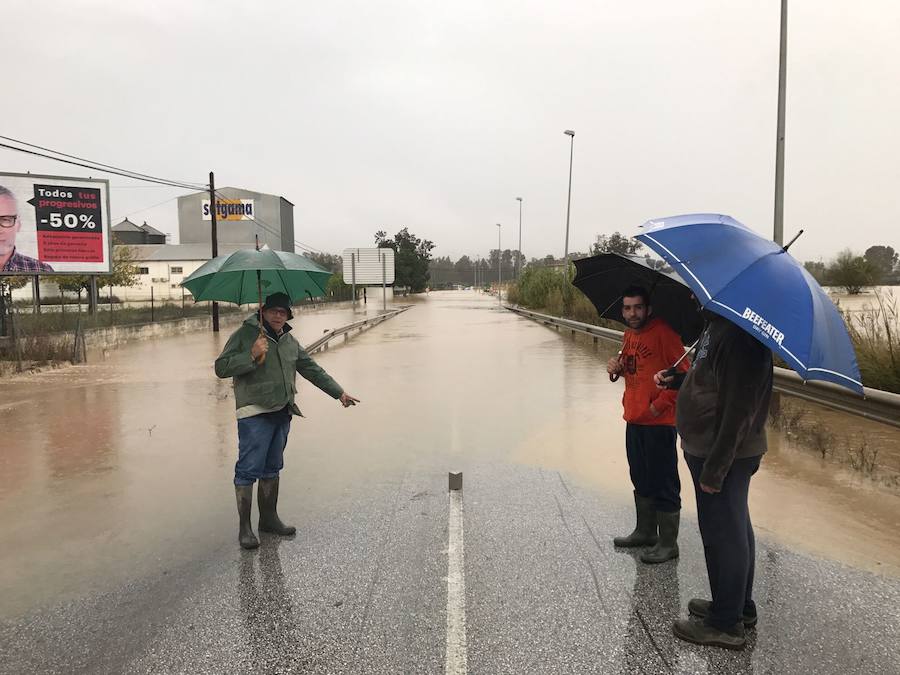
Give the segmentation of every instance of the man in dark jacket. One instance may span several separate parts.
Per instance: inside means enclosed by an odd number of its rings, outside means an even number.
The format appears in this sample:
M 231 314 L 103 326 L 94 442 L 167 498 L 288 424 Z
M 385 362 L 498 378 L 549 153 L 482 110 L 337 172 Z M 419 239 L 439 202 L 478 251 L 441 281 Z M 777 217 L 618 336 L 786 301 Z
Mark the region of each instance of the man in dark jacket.
M 672 627 L 676 636 L 694 643 L 739 649 L 745 645 L 745 628 L 756 624 L 757 614 L 752 595 L 755 555 L 755 540 L 748 507 L 748 494 L 750 481 L 767 449 L 766 425 L 773 382 L 772 354 L 766 347 L 736 325 L 718 315 L 710 315 L 709 323 L 698 344 L 695 359 L 679 390 L 676 409 L 676 427 L 682 438 L 682 449 L 694 482 L 699 523 L 709 578 L 712 600 L 692 599 L 688 605 L 690 618 L 677 620 Z M 672 387 L 674 379 L 661 370 L 655 377 L 658 384 Z
M 250 524 L 253 483 L 258 480 L 259 530 L 285 536 L 294 535 L 296 528 L 283 524 L 277 513 L 279 478 L 292 415 L 302 415 L 295 402 L 297 372 L 347 408 L 359 401 L 348 394 L 319 366 L 314 362 L 291 334 L 291 326 L 285 322 L 293 317 L 288 296 L 282 292 L 268 296 L 262 310 L 264 334 L 260 333 L 258 314 L 248 318 L 230 338 L 215 364 L 215 372 L 219 378 L 233 377 L 238 423 L 239 455 L 236 465 L 234 482 L 239 518 L 239 542 L 242 548 L 251 549 L 260 546 Z

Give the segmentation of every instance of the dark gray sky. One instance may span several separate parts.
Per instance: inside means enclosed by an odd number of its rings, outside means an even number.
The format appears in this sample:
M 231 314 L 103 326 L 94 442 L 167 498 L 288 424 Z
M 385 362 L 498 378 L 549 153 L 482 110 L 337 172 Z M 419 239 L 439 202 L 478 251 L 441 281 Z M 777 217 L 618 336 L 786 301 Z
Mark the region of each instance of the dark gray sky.
M 408 228 L 437 243 L 437 255 L 483 254 L 496 245 L 496 223 L 503 223 L 503 247 L 516 248 L 519 195 L 524 198 L 523 250 L 528 257 L 563 252 L 569 146 L 563 129 L 576 130 L 570 250 L 586 250 L 597 233 L 632 232 L 647 219 L 697 211 L 726 213 L 770 236 L 772 227 L 777 84 L 779 0 L 646 0 L 642 2 L 420 1 L 241 2 L 72 0 L 60 2 L 7 0 L 2 22 L 7 84 L 1 133 L 95 160 L 191 182 L 202 182 L 215 169 L 217 184 L 281 194 L 295 203 L 296 239 L 322 251 L 372 245 L 374 230 Z M 860 252 L 873 243 L 900 246 L 900 92 L 900 3 L 890 0 L 854 3 L 825 0 L 791 0 L 789 22 L 785 235 L 807 229 L 792 251 L 800 259 L 828 258 L 845 246 Z M 178 190 L 150 188 L 112 177 L 112 213 L 177 232 L 176 202 L 141 210 L 178 195 Z M 0 170 L 86 175 L 77 169 L 0 150 Z

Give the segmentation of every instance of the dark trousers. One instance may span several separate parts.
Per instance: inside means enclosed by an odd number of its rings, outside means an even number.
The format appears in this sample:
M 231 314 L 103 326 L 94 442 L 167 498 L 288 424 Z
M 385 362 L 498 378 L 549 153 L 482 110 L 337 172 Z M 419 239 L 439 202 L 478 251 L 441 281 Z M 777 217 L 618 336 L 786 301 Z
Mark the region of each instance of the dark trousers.
M 664 512 L 675 512 L 681 509 L 680 492 L 680 481 L 678 473 L 676 445 L 677 434 L 674 426 L 662 426 L 640 425 L 628 423 L 626 427 L 626 449 L 631 480 L 636 493 L 643 497 L 653 499 L 656 510 Z
M 748 507 L 748 494 L 751 477 L 759 468 L 761 456 L 735 460 L 724 481 L 720 492 L 711 495 L 700 490 L 699 480 L 705 459 L 685 453 L 684 455 L 692 476 L 696 495 L 699 526 L 703 544 L 713 604 L 705 623 L 720 630 L 730 630 L 742 619 L 742 614 L 756 615 L 756 608 L 752 595 L 755 567 L 755 539 Z

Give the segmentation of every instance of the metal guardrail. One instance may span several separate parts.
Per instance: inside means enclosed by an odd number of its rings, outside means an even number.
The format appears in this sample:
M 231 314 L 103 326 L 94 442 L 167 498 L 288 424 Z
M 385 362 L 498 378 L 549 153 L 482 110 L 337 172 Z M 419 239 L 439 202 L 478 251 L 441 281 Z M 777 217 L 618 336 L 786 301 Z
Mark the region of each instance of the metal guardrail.
M 412 305 L 408 305 L 388 312 L 380 315 L 362 320 L 334 329 L 327 331 L 319 338 L 305 347 L 306 351 L 311 354 L 328 348 L 328 343 L 332 340 L 342 335 L 345 337 L 345 340 L 349 339 L 351 331 L 358 329 L 361 332 L 367 328 L 377 325 L 409 309 Z
M 774 371 L 774 389 L 784 394 L 812 402 L 836 410 L 900 428 L 900 394 L 864 387 L 864 398 L 848 390 L 828 382 L 812 381 L 805 381 L 795 372 L 788 369 L 776 367 Z M 623 332 L 544 314 L 512 306 L 505 306 L 508 310 L 546 325 L 569 330 L 573 332 L 592 336 L 595 341 L 600 338 L 620 343 L 623 338 Z

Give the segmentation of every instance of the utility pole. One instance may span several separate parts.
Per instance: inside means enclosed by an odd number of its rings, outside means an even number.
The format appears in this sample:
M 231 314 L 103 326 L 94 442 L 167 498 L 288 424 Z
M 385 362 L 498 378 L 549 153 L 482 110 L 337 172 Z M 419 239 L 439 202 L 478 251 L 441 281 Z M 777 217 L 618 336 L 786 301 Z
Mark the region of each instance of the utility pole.
M 787 0 L 781 0 L 780 46 L 779 63 L 779 81 L 777 119 L 776 159 L 775 183 L 774 228 L 773 238 L 776 243 L 783 246 L 784 163 L 785 141 L 785 111 L 786 77 L 787 27 Z
M 217 218 L 214 173 L 211 171 L 209 175 L 210 215 L 211 213 L 211 248 L 212 258 L 218 257 L 217 226 Z M 213 332 L 219 332 L 219 310 L 218 303 L 214 301 L 212 304 L 212 328 Z
M 521 251 L 522 227 L 522 209 L 523 197 L 518 197 L 516 198 L 519 203 L 519 235 L 515 273 L 516 280 L 518 281 L 520 274 L 520 268 L 522 255 Z
M 382 268 L 382 275 L 383 297 L 383 311 L 387 312 L 386 311 L 386 261 L 384 252 L 380 251 L 381 260 Z
M 498 306 L 502 308 L 502 259 L 501 236 L 501 224 L 497 223 L 498 231 Z
M 565 130 L 564 134 L 570 137 L 570 160 L 566 220 L 566 226 L 565 249 L 564 256 L 565 276 L 567 284 L 569 280 L 569 261 L 568 254 L 571 198 L 572 176 L 575 131 L 571 130 Z

